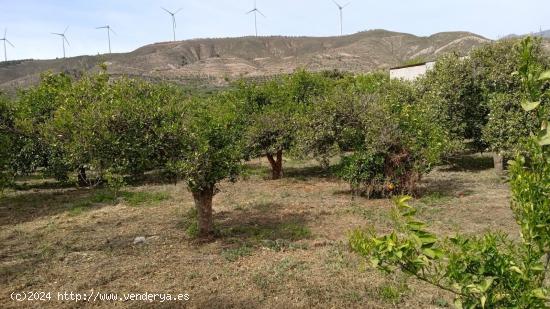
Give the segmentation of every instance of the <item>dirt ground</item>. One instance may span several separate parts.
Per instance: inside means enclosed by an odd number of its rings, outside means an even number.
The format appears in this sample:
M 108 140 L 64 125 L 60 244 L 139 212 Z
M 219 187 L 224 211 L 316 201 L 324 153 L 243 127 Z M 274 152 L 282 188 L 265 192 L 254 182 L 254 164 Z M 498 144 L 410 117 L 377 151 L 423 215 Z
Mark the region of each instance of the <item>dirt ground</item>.
M 214 201 L 217 240 L 204 244 L 198 243 L 189 237 L 190 210 L 193 206 L 192 197 L 182 184 L 149 183 L 124 188 L 118 197 L 104 189 L 59 188 L 56 184 L 30 178 L 20 190 L 8 192 L 0 201 L 0 308 L 79 308 L 83 307 L 162 308 L 446 308 L 453 302 L 451 296 L 427 285 L 399 275 L 387 275 L 371 268 L 365 261 L 348 250 L 347 233 L 355 228 L 373 224 L 381 232 L 391 230 L 389 211 L 392 201 L 352 198 L 345 183 L 328 176 L 313 162 L 286 162 L 285 178 L 276 182 L 264 179 L 268 174 L 266 162 L 255 160 L 249 164 L 248 175 L 236 183 L 223 183 Z M 490 157 L 470 156 L 438 168 L 423 179 L 421 196 L 412 202 L 420 209 L 420 217 L 429 222 L 433 231 L 448 235 L 458 232 L 479 233 L 488 230 L 501 230 L 516 238 L 518 232 L 509 207 L 509 191 L 505 182 L 492 171 Z M 98 294 L 154 293 L 189 294 L 189 301 L 59 301 L 58 292 Z M 13 292 L 51 292 L 51 301 L 12 301 Z M 134 244 L 135 237 L 146 237 L 144 242 Z

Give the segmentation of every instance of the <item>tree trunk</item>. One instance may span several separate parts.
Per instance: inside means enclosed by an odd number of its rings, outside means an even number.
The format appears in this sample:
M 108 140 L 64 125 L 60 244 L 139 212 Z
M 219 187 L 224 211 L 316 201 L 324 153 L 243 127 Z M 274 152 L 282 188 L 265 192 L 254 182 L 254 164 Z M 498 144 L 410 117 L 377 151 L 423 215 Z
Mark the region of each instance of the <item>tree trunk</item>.
M 268 159 L 272 169 L 272 179 L 275 180 L 282 178 L 283 174 L 282 164 L 283 162 L 282 157 L 283 153 L 282 150 L 278 150 L 276 154 L 276 158 L 274 158 L 272 154 L 268 153 L 267 156 Z
M 78 185 L 81 187 L 85 187 L 89 186 L 89 184 L 86 173 L 86 170 L 84 166 L 79 166 L 78 169 L 78 177 L 77 175 Z
M 494 153 L 496 154 L 493 154 L 494 168 L 496 173 L 498 174 L 502 174 L 504 170 L 504 160 L 502 155 L 498 154 Z
M 201 190 L 192 192 L 194 198 L 195 206 L 197 210 L 198 218 L 198 236 L 201 238 L 205 238 L 211 236 L 213 233 L 213 220 L 212 201 L 214 194 L 214 185 L 205 187 Z

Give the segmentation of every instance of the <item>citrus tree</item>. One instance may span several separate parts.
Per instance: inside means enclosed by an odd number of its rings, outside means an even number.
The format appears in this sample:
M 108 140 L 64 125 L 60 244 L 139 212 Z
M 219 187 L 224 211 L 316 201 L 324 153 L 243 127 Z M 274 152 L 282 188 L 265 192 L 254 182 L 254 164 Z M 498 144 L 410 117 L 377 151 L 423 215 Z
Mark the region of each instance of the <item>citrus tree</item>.
M 272 179 L 280 179 L 283 174 L 283 153 L 292 149 L 295 144 L 298 127 L 298 118 L 316 97 L 323 95 L 330 87 L 332 81 L 320 74 L 307 72 L 302 69 L 293 74 L 259 84 L 240 82 L 236 95 L 244 104 L 242 113 L 247 117 L 243 138 L 247 146 L 246 151 L 249 157 L 266 156 L 272 168 Z
M 13 109 L 12 130 L 17 136 L 13 145 L 13 159 L 11 163 L 13 170 L 20 174 L 26 174 L 34 172 L 39 168 L 43 168 L 46 173 L 62 181 L 67 180 L 67 168 L 64 164 L 62 150 L 44 139 L 41 133 L 43 128 L 52 118 L 56 110 L 64 104 L 63 96 L 72 88 L 72 79 L 67 75 L 62 73 L 56 74 L 47 72 L 41 75 L 40 83 L 36 86 L 31 88 L 19 91 L 17 98 L 13 103 Z
M 167 161 L 166 168 L 172 175 L 185 182 L 193 196 L 198 217 L 198 237 L 210 237 L 214 233 L 212 199 L 217 191 L 216 186 L 223 179 L 235 180 L 240 169 L 243 153 L 240 141 L 241 128 L 237 105 L 228 96 L 221 94 L 207 98 L 197 98 L 167 107 L 170 111 L 171 117 L 165 119 L 161 132 L 171 143 L 167 149 L 166 156 Z
M 18 135 L 14 127 L 14 118 L 13 107 L 9 99 L 0 92 L 0 195 L 5 188 L 12 182 L 15 172 L 12 166 L 14 152 L 13 151 L 15 142 Z
M 530 136 L 525 138 L 521 151 L 510 165 L 510 184 L 512 192 L 511 206 L 521 233 L 521 242 L 511 241 L 504 234 L 490 233 L 480 236 L 469 236 L 459 235 L 449 238 L 441 238 L 429 231 L 426 225 L 415 217 L 417 210 L 407 204 L 409 197 L 396 198 L 395 203 L 395 231 L 386 235 L 377 235 L 373 229 L 355 230 L 350 237 L 350 245 L 353 250 L 370 259 L 373 265 L 385 271 L 392 272 L 398 270 L 452 293 L 456 296 L 455 303 L 456 308 L 547 308 L 550 301 L 550 293 L 547 280 L 550 269 L 550 167 L 550 130 L 548 126 L 547 105 L 542 99 L 548 88 L 547 84 L 550 79 L 550 71 L 540 73 L 533 55 L 532 39 L 528 38 L 521 42 L 521 52 L 517 74 L 521 82 L 521 105 L 525 112 L 537 111 L 539 127 Z

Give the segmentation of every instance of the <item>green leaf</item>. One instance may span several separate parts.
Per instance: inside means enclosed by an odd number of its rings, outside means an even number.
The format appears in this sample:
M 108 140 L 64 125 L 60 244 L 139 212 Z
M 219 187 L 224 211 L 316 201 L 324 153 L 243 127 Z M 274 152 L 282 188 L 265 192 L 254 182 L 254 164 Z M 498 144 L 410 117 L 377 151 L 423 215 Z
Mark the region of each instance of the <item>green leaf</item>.
M 548 127 L 546 130 L 546 133 L 540 136 L 539 137 L 539 145 L 543 146 L 550 145 L 550 131 Z
M 510 266 L 510 270 L 515 272 L 521 275 L 523 275 L 523 270 L 522 272 L 520 268 L 516 266 L 512 266 L 511 268 Z
M 436 242 L 438 238 L 432 235 L 426 235 L 428 236 L 423 236 L 419 237 L 423 244 L 432 244 Z
M 521 103 L 522 108 L 526 111 L 531 111 L 537 108 L 541 103 L 540 101 L 535 102 L 531 102 L 525 101 Z
M 483 295 L 480 299 L 480 301 L 483 309 L 484 308 L 485 308 L 486 301 L 487 299 L 485 295 Z
M 530 269 L 536 272 L 541 272 L 545 270 L 544 266 L 541 264 L 537 264 L 539 265 L 534 265 L 530 267 Z
M 421 230 L 425 225 L 425 223 L 417 221 L 411 221 L 407 223 L 407 226 L 410 228 L 408 229 L 419 231 L 417 230 Z
M 421 251 L 426 255 L 426 256 L 432 259 L 437 259 L 442 257 L 443 256 L 443 252 L 440 250 L 438 249 L 426 248 Z
M 543 81 L 546 80 L 550 80 L 550 70 L 544 72 L 539 76 L 539 80 Z
M 546 293 L 548 292 L 541 288 L 537 289 L 532 291 L 534 297 L 545 300 L 549 301 L 550 299 L 549 295 Z
M 486 278 L 482 284 L 480 284 L 480 288 L 482 292 L 486 292 L 493 283 L 494 282 L 494 278 Z

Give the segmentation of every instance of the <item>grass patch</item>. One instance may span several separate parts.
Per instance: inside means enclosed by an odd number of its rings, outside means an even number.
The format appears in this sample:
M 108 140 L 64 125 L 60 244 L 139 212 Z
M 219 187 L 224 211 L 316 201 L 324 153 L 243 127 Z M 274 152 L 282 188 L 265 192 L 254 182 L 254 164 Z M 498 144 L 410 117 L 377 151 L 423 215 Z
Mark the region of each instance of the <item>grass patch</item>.
M 419 201 L 427 206 L 435 205 L 440 204 L 446 203 L 452 200 L 454 198 L 452 197 L 447 194 L 439 192 L 432 192 L 428 194 L 427 194 L 419 199 Z
M 252 248 L 249 247 L 245 245 L 234 248 L 231 248 L 223 250 L 221 254 L 226 260 L 232 262 L 236 261 L 241 258 L 246 256 L 250 256 L 253 252 Z
M 188 236 L 191 238 L 196 238 L 198 235 L 199 230 L 198 227 L 197 218 L 198 214 L 196 208 L 193 207 L 188 210 L 187 211 L 183 216 L 180 222 L 179 227 L 183 228 Z
M 112 204 L 117 200 L 116 195 L 112 192 L 108 190 L 99 190 L 94 192 L 89 196 L 74 202 L 69 205 L 69 215 L 73 216 L 77 216 L 89 210 L 95 205 Z
M 136 192 L 127 192 L 129 191 L 121 192 L 118 196 L 113 190 L 98 190 L 93 192 L 90 196 L 83 198 L 69 204 L 68 211 L 71 216 L 77 216 L 93 208 L 93 206 L 98 205 L 115 204 L 120 196 L 129 206 L 136 207 L 144 205 L 150 206 L 170 198 L 170 195 L 164 192 L 146 192 L 142 191 Z
M 385 283 L 381 285 L 378 289 L 377 294 L 382 301 L 396 305 L 401 302 L 408 289 L 407 285 L 404 283 L 396 283 L 393 282 L 389 283 Z
M 134 207 L 146 205 L 147 206 L 151 206 L 158 203 L 162 202 L 162 201 L 170 199 L 170 195 L 165 192 L 147 192 L 145 191 L 129 192 L 126 191 L 121 193 L 121 195 L 124 199 L 127 204 Z
M 307 269 L 307 263 L 304 261 L 296 260 L 289 257 L 285 257 L 270 268 L 266 270 L 256 273 L 252 276 L 252 280 L 256 286 L 258 286 L 266 294 L 271 291 L 282 289 L 285 281 L 292 279 L 302 278 L 302 275 L 296 275 Z
M 221 236 L 227 237 L 250 238 L 257 241 L 268 240 L 275 240 L 282 239 L 292 241 L 300 240 L 311 236 L 311 230 L 302 223 L 296 222 L 284 222 L 284 223 L 269 225 L 246 225 L 234 226 L 222 229 L 219 232 Z

